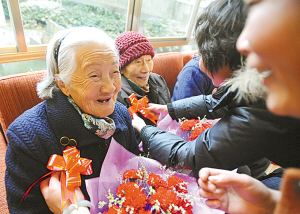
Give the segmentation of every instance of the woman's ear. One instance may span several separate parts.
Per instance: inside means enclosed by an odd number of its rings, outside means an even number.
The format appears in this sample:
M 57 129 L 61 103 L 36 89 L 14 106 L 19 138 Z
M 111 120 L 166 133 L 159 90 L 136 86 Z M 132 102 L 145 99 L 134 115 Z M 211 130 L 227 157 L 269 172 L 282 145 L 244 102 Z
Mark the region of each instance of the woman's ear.
M 67 85 L 60 79 L 58 74 L 55 75 L 55 80 L 58 86 L 63 93 L 67 96 L 69 96 L 69 91 Z

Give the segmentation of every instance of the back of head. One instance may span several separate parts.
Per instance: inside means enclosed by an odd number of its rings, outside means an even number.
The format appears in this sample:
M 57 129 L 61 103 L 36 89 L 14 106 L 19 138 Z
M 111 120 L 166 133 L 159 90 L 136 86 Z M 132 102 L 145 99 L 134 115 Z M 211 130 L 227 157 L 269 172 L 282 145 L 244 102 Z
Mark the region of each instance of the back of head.
M 46 62 L 47 64 L 47 74 L 43 80 L 37 85 L 37 89 L 39 97 L 42 98 L 52 97 L 54 91 L 58 89 L 55 79 L 55 75 L 59 73 L 59 77 L 64 83 L 68 84 L 74 72 L 78 66 L 76 59 L 77 53 L 83 48 L 90 44 L 107 44 L 115 53 L 118 58 L 118 53 L 115 47 L 114 40 L 109 37 L 105 32 L 99 29 L 90 27 L 77 27 L 60 31 L 54 35 L 49 44 L 47 48 Z
M 248 9 L 243 0 L 214 0 L 208 5 L 198 17 L 195 28 L 195 38 L 197 42 L 199 52 L 203 59 L 204 65 L 211 74 L 216 73 L 223 65 L 229 65 L 231 71 L 239 69 L 242 61 L 240 53 L 236 50 L 236 42 L 245 25 Z
M 115 40 L 116 46 L 119 52 L 119 56 L 120 70 L 121 70 L 135 59 L 139 58 L 144 55 L 151 55 L 153 59 L 154 55 L 155 57 L 155 52 L 153 47 L 148 39 L 143 35 L 137 32 L 133 31 L 126 31 L 118 36 Z

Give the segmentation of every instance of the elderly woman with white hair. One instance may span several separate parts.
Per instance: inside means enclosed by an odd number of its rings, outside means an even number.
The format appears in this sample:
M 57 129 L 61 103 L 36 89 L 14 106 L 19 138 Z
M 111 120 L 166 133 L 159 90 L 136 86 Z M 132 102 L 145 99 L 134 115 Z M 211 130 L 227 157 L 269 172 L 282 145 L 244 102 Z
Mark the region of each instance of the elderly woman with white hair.
M 55 211 L 49 209 L 38 185 L 34 185 L 25 200 L 21 202 L 22 197 L 31 185 L 49 171 L 46 167 L 50 156 L 54 154 L 63 155 L 66 145 L 75 146 L 80 150 L 80 156 L 92 160 L 93 173 L 89 175 L 81 175 L 81 190 L 85 198 L 89 199 L 85 184 L 85 179 L 98 177 L 112 137 L 120 144 L 131 152 L 138 154 L 138 146 L 133 128 L 131 124 L 131 117 L 126 107 L 116 101 L 118 92 L 121 88 L 121 76 L 119 70 L 118 53 L 115 49 L 114 41 L 109 36 L 99 29 L 86 27 L 79 27 L 60 32 L 55 35 L 48 46 L 46 59 L 47 63 L 47 75 L 38 85 L 38 95 L 45 100 L 22 114 L 10 125 L 6 133 L 9 141 L 6 156 L 6 163 L 7 167 L 5 178 L 8 205 L 10 213 L 51 213 Z

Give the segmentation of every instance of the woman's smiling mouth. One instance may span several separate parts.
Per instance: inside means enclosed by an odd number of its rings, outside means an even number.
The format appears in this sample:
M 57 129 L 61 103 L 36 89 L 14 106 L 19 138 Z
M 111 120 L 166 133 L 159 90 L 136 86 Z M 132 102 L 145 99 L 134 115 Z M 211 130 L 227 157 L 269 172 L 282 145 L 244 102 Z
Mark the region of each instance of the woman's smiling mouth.
M 110 98 L 101 100 L 102 99 L 96 100 L 101 103 L 105 103 L 109 101 L 111 98 L 110 96 Z

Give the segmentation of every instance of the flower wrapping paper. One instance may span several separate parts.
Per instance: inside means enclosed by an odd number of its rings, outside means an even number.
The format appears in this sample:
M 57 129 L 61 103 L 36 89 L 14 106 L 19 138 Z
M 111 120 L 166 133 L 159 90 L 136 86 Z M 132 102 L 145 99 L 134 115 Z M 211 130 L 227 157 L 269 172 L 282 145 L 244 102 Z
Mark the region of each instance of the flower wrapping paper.
M 159 119 L 161 120 L 157 122 L 157 127 L 165 131 L 167 131 L 176 135 L 187 141 L 189 140 L 189 135 L 187 131 L 182 131 L 180 127 L 180 123 L 175 120 L 172 119 L 169 114 L 160 114 Z M 217 119 L 207 119 L 206 121 L 214 125 L 216 123 L 221 119 L 219 118 Z
M 103 213 L 104 211 L 108 210 L 108 205 L 105 205 L 102 209 L 98 208 L 98 203 L 101 201 L 109 202 L 107 198 L 109 188 L 115 196 L 117 187 L 121 184 L 121 176 L 126 170 L 133 169 L 138 169 L 142 166 L 146 168 L 149 173 L 154 173 L 161 176 L 162 178 L 166 179 L 166 176 L 169 169 L 163 170 L 159 162 L 149 158 L 138 156 L 128 151 L 113 139 L 112 140 L 101 169 L 101 172 L 99 177 L 86 180 L 86 186 L 92 205 L 90 210 L 91 214 L 98 214 L 99 212 Z M 193 213 L 198 214 L 223 214 L 224 212 L 210 208 L 205 204 L 205 199 L 200 198 L 199 192 L 199 188 L 196 179 L 185 174 L 175 172 L 176 176 L 182 179 L 186 182 L 188 182 L 187 188 L 188 194 L 193 195 L 195 199 L 193 209 Z

